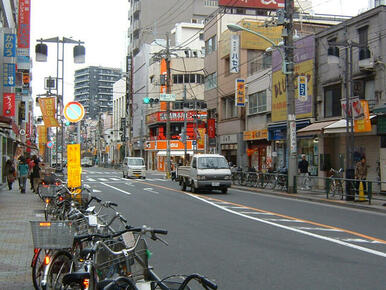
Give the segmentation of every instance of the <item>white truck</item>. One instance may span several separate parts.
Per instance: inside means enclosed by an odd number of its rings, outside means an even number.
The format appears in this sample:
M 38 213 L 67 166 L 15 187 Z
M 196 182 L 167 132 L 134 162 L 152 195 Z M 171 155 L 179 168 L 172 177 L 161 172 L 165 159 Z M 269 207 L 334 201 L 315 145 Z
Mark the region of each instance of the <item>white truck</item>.
M 81 166 L 88 167 L 92 167 L 93 165 L 93 158 L 91 157 L 83 157 L 81 160 Z
M 195 154 L 192 158 L 190 166 L 178 166 L 176 174 L 176 181 L 178 181 L 182 190 L 186 190 L 186 187 L 190 187 L 192 192 L 197 192 L 200 190 L 221 190 L 221 192 L 225 194 L 231 185 L 231 171 L 225 157 L 217 154 Z

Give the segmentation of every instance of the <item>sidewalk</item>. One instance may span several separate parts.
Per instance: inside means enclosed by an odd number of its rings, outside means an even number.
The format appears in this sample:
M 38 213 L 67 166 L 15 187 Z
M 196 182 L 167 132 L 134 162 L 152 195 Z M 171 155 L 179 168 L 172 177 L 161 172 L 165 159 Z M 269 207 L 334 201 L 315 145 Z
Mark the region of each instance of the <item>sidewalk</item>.
M 7 186 L 0 188 L 0 289 L 34 289 L 32 282 L 30 265 L 33 254 L 33 247 L 32 238 L 29 221 L 44 219 L 42 201 L 28 188 L 26 194 L 21 194 L 18 190 L 18 185 L 16 181 L 13 185 L 13 190 L 9 191 Z

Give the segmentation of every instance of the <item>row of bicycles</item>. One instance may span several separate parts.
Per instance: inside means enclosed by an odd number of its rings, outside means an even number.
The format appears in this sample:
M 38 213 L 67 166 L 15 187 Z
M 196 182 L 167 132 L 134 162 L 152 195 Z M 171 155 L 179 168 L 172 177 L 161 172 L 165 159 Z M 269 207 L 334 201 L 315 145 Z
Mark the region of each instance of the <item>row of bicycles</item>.
M 217 284 L 200 274 L 182 275 L 170 275 L 165 278 L 160 278 L 149 264 L 150 252 L 147 241 L 148 238 L 168 244 L 160 236 L 166 235 L 168 230 L 153 228 L 145 225 L 138 227 L 131 226 L 125 217 L 116 210 L 117 204 L 111 201 L 103 201 L 92 194 L 91 188 L 86 185 L 78 188 L 68 188 L 62 180 L 57 179 L 53 182 L 43 182 L 40 186 L 38 192 L 44 203 L 44 220 L 38 221 L 30 221 L 34 247 L 34 253 L 31 263 L 33 284 L 35 289 L 135 289 L 161 289 L 165 290 L 180 289 L 217 289 Z
M 285 168 L 282 169 L 276 172 L 258 172 L 250 170 L 244 171 L 240 168 L 232 169 L 232 180 L 233 184 L 238 185 L 252 187 L 268 189 L 276 189 L 284 191 L 287 190 L 287 172 Z

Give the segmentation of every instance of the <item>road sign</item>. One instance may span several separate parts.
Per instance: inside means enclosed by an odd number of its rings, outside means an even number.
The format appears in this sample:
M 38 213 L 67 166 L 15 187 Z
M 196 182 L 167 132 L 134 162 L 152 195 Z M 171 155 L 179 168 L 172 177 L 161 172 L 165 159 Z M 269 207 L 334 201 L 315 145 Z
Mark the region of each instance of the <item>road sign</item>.
M 53 148 L 54 144 L 52 141 L 48 141 L 46 144 L 47 147 L 51 149 Z
M 20 129 L 19 132 L 20 135 L 24 136 L 26 132 L 25 133 L 25 129 Z
M 298 100 L 302 102 L 306 102 L 308 97 L 307 92 L 307 77 L 305 76 L 298 76 Z
M 83 106 L 78 102 L 68 102 L 64 108 L 64 115 L 67 120 L 74 123 L 81 121 L 83 119 L 85 112 Z
M 176 101 L 176 97 L 175 94 L 160 94 L 160 101 L 167 102 L 171 102 Z

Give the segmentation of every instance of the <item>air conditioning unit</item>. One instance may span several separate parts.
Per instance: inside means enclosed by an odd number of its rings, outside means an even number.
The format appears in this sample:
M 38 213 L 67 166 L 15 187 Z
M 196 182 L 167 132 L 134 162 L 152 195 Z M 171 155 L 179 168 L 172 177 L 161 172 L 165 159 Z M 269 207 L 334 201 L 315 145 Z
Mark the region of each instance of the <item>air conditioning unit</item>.
M 368 58 L 360 60 L 359 61 L 359 69 L 362 70 L 372 70 L 374 69 L 374 65 L 375 63 L 373 59 L 374 58 Z

